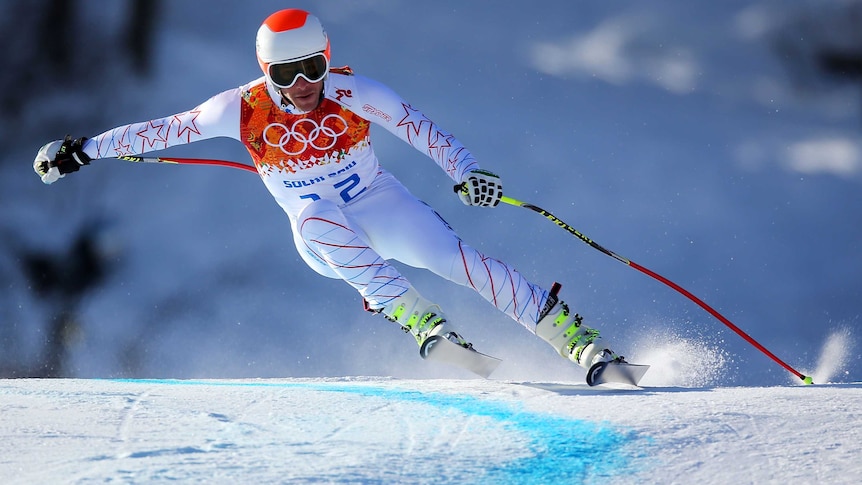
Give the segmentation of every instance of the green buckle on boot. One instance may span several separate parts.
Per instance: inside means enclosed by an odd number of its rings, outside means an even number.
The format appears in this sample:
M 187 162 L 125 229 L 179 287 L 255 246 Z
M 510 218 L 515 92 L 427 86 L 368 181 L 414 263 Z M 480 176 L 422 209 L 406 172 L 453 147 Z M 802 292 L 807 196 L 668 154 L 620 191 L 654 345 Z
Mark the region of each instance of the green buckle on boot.
M 403 327 L 406 332 L 411 333 L 419 344 L 420 346 L 425 340 L 429 332 L 446 321 L 444 318 L 437 314 L 432 312 L 427 312 L 420 318 L 418 314 L 413 314 L 408 321 Z

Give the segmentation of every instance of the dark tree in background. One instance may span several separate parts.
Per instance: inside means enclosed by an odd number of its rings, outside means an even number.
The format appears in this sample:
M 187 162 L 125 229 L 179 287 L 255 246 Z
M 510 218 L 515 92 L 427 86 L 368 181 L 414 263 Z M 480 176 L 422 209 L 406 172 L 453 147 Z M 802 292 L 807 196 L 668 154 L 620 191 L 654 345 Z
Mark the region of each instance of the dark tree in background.
M 145 75 L 150 73 L 152 65 L 152 40 L 156 26 L 159 9 L 159 2 L 151 0 L 133 0 L 129 15 L 128 27 L 126 31 L 126 50 L 129 52 L 133 71 Z
M 123 68 L 136 77 L 149 75 L 152 67 L 153 43 L 158 26 L 161 0 L 134 0 L 103 2 L 88 2 L 80 0 L 4 0 L 0 6 L 0 36 L 3 42 L 4 69 L 0 81 L 0 112 L 4 129 L 0 134 L 0 142 L 9 138 L 10 133 L 24 127 L 14 123 L 18 115 L 31 104 L 39 102 L 37 94 L 48 89 L 73 91 L 77 89 L 93 88 L 108 72 Z M 115 12 L 124 18 L 124 22 L 114 23 L 108 15 L 98 15 L 99 10 Z M 117 66 L 117 60 L 128 59 L 131 65 Z M 74 115 L 57 110 L 57 116 L 69 117 Z M 76 113 L 78 122 L 89 113 Z
M 4 67 L 0 80 L 0 145 L 27 144 L 37 147 L 48 140 L 33 140 L 32 132 L 56 131 L 59 137 L 70 127 L 86 125 L 101 117 L 96 103 L 74 103 L 74 109 L 55 108 L 44 100 L 54 93 L 85 99 L 122 77 L 140 79 L 152 71 L 153 44 L 158 26 L 160 0 L 136 0 L 101 2 L 77 0 L 6 0 L 0 4 L 0 37 L 3 47 Z M 47 235 L 46 241 L 31 241 L 0 218 L 0 267 L 2 290 L 0 294 L 0 377 L 56 377 L 73 375 L 66 360 L 77 336 L 85 332 L 86 324 L 80 317 L 81 302 L 108 280 L 113 266 L 101 243 L 107 229 L 105 224 L 91 222 L 105 219 L 96 208 L 61 202 L 50 206 L 69 207 L 49 215 L 65 221 L 78 221 L 76 231 L 58 231 L 58 236 Z M 29 290 L 48 321 L 36 322 L 15 309 L 22 305 L 13 296 Z M 22 326 L 40 326 L 41 350 L 22 352 L 18 332 Z M 41 192 L 29 200 L 4 196 L 4 190 L 0 189 L 0 204 L 43 204 L 52 198 L 70 196 L 67 191 Z M 0 163 L 17 172 L 20 167 L 29 168 L 29 163 L 3 153 Z
M 28 375 L 44 377 L 64 377 L 67 373 L 64 365 L 70 345 L 82 330 L 79 323 L 78 310 L 80 303 L 89 292 L 103 283 L 111 268 L 110 261 L 99 239 L 101 232 L 98 224 L 91 224 L 81 228 L 80 232 L 67 250 L 60 252 L 46 252 L 23 249 L 19 251 L 19 259 L 32 289 L 38 297 L 50 305 L 49 312 L 50 318 L 45 336 L 43 354 L 29 370 Z
M 774 47 L 778 57 L 788 71 L 791 81 L 800 92 L 817 94 L 831 92 L 838 86 L 850 84 L 862 85 L 862 11 L 862 2 L 816 2 L 791 13 L 781 27 L 774 32 Z

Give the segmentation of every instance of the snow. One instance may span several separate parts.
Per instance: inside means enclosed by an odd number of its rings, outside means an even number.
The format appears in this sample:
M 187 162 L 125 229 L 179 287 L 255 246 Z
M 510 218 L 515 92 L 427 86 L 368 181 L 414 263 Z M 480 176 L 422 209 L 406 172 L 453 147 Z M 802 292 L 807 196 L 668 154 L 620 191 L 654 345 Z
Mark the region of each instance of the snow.
M 0 483 L 149 483 L 166 481 L 220 483 L 606 483 L 610 480 L 628 483 L 812 483 L 855 484 L 862 480 L 862 407 L 862 382 L 832 383 L 849 348 L 845 334 L 830 335 L 812 373 L 820 384 L 761 387 L 716 387 L 701 384 L 726 367 L 725 358 L 699 343 L 680 341 L 651 345 L 643 361 L 653 364 L 638 387 L 623 385 L 586 386 L 581 379 L 557 381 L 490 379 L 400 379 L 389 377 L 356 377 L 253 379 L 0 379 Z
M 0 482 L 7 484 L 54 483 L 146 483 L 172 481 L 183 483 L 609 483 L 858 483 L 862 477 L 862 408 L 862 383 L 809 386 L 701 388 L 661 387 L 640 389 L 587 388 L 584 384 L 444 379 L 408 380 L 372 377 L 316 379 L 114 380 L 0 380 Z

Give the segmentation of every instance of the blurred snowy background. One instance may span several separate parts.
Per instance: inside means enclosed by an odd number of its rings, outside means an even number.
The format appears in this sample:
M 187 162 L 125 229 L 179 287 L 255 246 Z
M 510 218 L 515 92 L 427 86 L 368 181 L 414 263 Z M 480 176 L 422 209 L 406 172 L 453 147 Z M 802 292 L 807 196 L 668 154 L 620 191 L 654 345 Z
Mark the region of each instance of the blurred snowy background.
M 421 362 L 411 338 L 381 318 L 363 312 L 360 297 L 343 282 L 319 278 L 296 256 L 286 218 L 256 176 L 222 167 L 147 166 L 103 159 L 47 188 L 32 172 L 31 162 L 41 144 L 65 135 L 92 136 L 116 126 L 177 113 L 260 75 L 254 54 L 254 36 L 261 21 L 275 9 L 303 7 L 321 17 L 332 42 L 333 62 L 383 82 L 463 141 L 486 168 L 501 174 L 508 195 L 543 206 L 602 245 L 673 280 L 707 302 L 787 362 L 806 373 L 828 360 L 832 381 L 859 380 L 862 367 L 857 339 L 862 307 L 862 141 L 860 137 L 862 70 L 862 1 L 539 2 L 530 7 L 507 2 L 402 2 L 390 0 L 308 2 L 13 0 L 0 3 L 5 66 L 0 81 L 0 376 L 155 377 L 280 377 L 374 375 L 405 377 L 460 377 L 465 373 Z M 790 375 L 675 291 L 597 252 L 530 211 L 509 207 L 486 210 L 464 207 L 451 192 L 452 182 L 428 159 L 383 130 L 372 135 L 380 161 L 422 199 L 436 208 L 469 244 L 510 263 L 536 283 L 563 282 L 563 298 L 610 339 L 618 353 L 652 364 L 655 382 L 684 385 L 768 385 L 789 383 Z M 401 267 L 414 284 L 442 307 L 475 347 L 504 359 L 497 378 L 580 380 L 582 373 L 471 292 L 425 272 Z M 170 150 L 169 155 L 250 161 L 242 145 L 230 140 L 213 140 Z

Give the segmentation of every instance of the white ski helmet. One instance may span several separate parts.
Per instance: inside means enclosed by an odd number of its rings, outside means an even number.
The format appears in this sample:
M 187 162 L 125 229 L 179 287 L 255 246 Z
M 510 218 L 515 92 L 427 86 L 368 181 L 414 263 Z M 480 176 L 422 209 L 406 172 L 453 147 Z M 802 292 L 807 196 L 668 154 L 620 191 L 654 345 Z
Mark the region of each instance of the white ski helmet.
M 330 45 L 328 37 L 318 18 L 306 11 L 299 9 L 284 9 L 272 14 L 264 20 L 257 33 L 256 42 L 256 53 L 259 64 L 266 78 L 268 91 L 273 100 L 285 110 L 292 111 L 295 107 L 287 104 L 278 89 L 279 85 L 273 82 L 270 69 L 273 64 L 278 64 L 306 59 L 322 54 L 326 62 L 325 68 L 321 74 L 321 78 L 325 77 L 330 61 Z M 315 83 L 318 79 L 311 79 L 305 74 L 300 73 L 299 75 Z

